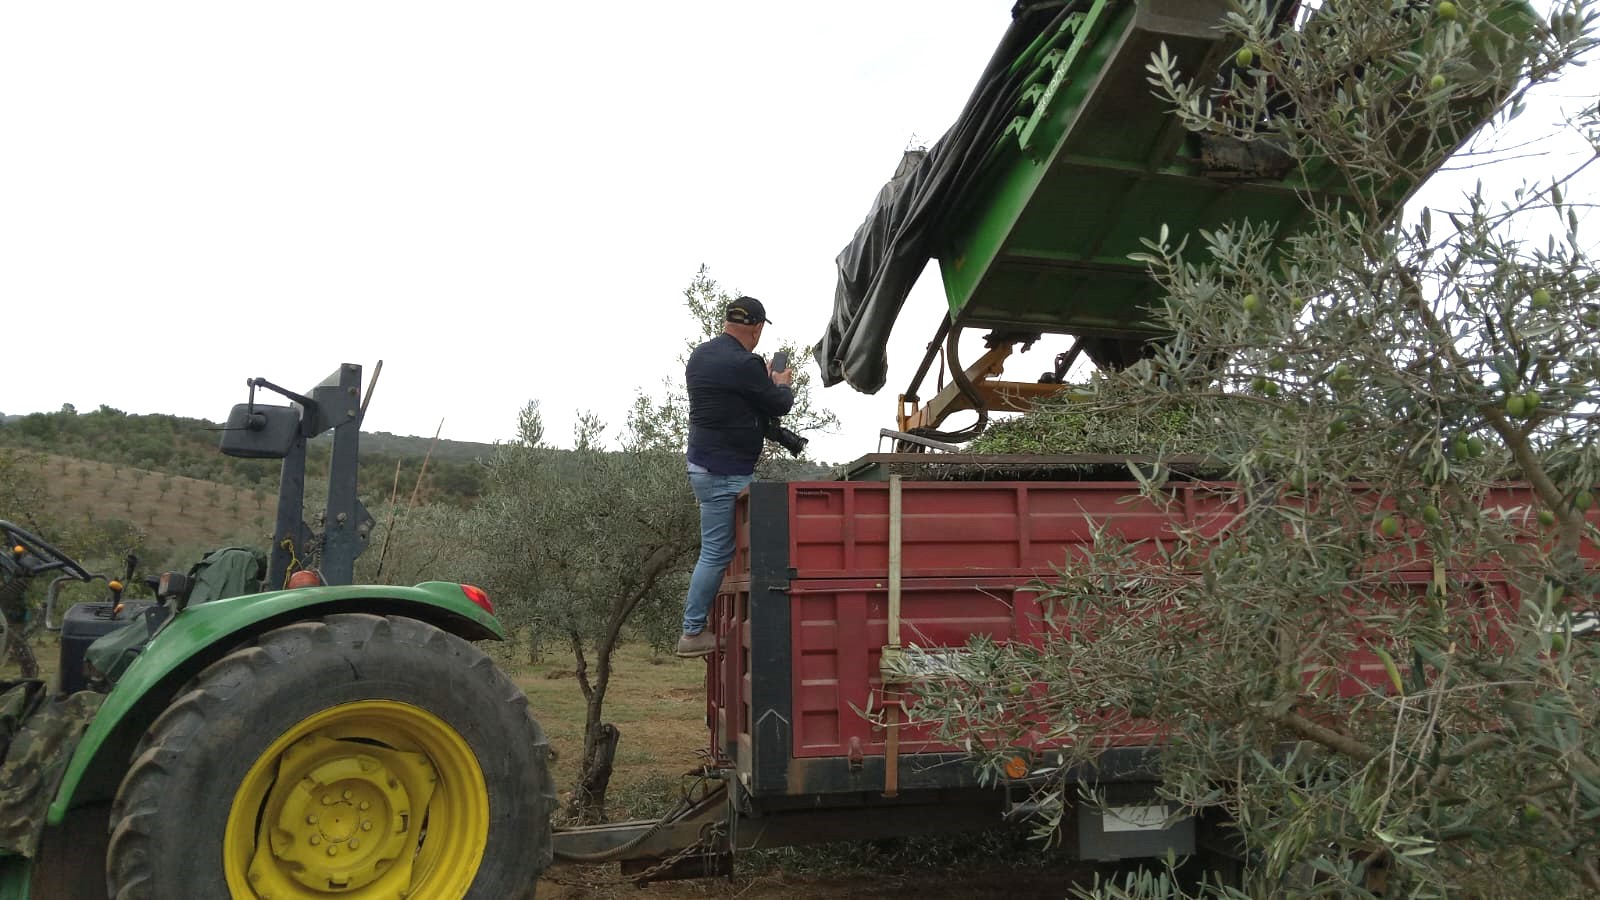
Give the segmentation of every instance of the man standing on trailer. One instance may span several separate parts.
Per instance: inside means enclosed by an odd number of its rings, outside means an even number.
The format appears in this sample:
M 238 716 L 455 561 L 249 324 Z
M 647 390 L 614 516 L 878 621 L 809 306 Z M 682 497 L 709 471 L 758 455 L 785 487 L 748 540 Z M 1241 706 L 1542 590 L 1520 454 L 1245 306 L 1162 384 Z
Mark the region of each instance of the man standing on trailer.
M 700 506 L 701 552 L 690 580 L 677 656 L 688 658 L 709 655 L 715 648 L 716 636 L 705 627 L 712 603 L 734 549 L 734 507 L 737 497 L 754 479 L 754 467 L 762 451 L 766 422 L 789 412 L 793 402 L 791 370 L 774 371 L 754 352 L 768 319 L 761 301 L 741 296 L 726 306 L 724 332 L 695 348 L 686 365 L 686 383 L 690 406 L 687 463 L 690 483 Z

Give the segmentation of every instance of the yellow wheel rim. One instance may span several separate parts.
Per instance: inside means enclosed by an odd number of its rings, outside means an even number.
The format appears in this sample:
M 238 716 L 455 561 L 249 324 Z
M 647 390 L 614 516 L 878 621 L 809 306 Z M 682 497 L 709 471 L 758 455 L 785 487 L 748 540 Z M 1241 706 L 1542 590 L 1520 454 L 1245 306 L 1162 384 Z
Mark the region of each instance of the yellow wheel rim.
M 224 833 L 224 871 L 233 898 L 458 898 L 467 892 L 482 860 L 488 836 L 489 808 L 483 773 L 472 750 L 452 727 L 420 707 L 395 701 L 371 700 L 338 705 L 305 718 L 273 742 L 251 765 L 233 798 Z

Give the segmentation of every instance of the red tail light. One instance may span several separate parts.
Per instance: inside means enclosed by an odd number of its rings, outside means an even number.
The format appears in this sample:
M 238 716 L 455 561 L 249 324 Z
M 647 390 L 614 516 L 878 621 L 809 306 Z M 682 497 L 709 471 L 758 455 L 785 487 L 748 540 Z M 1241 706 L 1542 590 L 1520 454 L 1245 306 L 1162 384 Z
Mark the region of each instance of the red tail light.
M 462 588 L 464 594 L 469 600 L 489 613 L 493 615 L 494 609 L 487 592 L 476 586 L 463 583 Z

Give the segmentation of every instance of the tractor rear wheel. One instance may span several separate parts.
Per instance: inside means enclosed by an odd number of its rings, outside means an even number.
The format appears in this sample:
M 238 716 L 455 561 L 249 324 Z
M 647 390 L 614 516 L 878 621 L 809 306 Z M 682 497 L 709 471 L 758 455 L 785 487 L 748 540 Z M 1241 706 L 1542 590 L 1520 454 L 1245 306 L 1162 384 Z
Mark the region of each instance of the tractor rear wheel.
M 528 898 L 551 853 L 549 816 L 554 804 L 546 742 L 520 691 L 475 645 L 409 617 L 349 614 L 298 623 L 271 631 L 208 667 L 189 684 L 149 729 L 115 798 L 107 866 L 108 890 L 118 900 L 184 897 L 337 898 Z

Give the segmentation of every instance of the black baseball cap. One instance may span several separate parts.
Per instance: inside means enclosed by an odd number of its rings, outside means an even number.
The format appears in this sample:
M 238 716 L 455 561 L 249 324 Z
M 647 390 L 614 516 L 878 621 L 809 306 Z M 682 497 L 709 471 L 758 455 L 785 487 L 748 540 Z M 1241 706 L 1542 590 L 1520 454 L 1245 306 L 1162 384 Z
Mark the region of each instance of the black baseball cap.
M 756 298 L 741 296 L 728 305 L 725 316 L 726 321 L 738 324 L 752 325 L 772 321 L 767 317 L 763 304 Z

